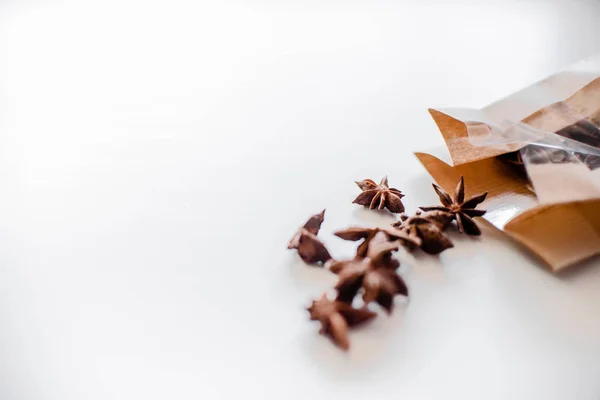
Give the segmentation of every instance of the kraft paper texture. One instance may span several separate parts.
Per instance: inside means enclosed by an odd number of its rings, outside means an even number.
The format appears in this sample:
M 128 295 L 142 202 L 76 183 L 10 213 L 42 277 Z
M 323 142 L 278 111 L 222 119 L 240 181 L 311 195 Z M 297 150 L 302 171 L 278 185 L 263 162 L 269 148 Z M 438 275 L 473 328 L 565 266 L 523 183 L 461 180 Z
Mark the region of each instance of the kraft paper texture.
M 417 157 L 438 184 L 451 193 L 460 177 L 464 175 L 469 194 L 490 192 L 482 207 L 488 210 L 484 218 L 538 256 L 554 272 L 600 254 L 600 54 L 577 64 L 480 110 L 436 109 L 429 110 L 445 141 L 451 160 L 449 164 L 430 154 L 416 153 Z M 525 124 L 535 130 L 535 140 L 529 140 L 527 135 L 515 135 L 512 129 L 502 130 L 512 120 L 517 128 Z M 520 165 L 514 165 L 499 155 L 519 155 Z

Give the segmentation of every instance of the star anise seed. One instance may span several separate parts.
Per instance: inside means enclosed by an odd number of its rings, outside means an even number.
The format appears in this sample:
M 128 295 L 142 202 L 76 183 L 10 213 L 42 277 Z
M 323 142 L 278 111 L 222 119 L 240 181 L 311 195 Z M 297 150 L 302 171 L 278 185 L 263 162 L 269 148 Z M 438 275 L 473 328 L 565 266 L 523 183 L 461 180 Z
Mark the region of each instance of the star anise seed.
M 329 336 L 336 345 L 345 350 L 349 349 L 348 331 L 349 327 L 358 325 L 368 321 L 374 318 L 377 314 L 364 307 L 360 309 L 354 308 L 349 304 L 338 301 L 331 301 L 324 294 L 320 299 L 312 302 L 311 306 L 307 308 L 310 314 L 310 319 L 318 321 L 321 323 L 320 333 Z
M 404 206 L 401 200 L 404 196 L 399 189 L 389 188 L 387 177 L 384 177 L 378 185 L 372 179 L 366 179 L 362 181 L 357 181 L 356 183 L 363 192 L 352 202 L 373 209 L 383 210 L 381 209 L 386 208 L 393 213 L 400 213 L 404 211 Z
M 386 266 L 384 260 L 390 256 L 391 252 L 397 250 L 399 244 L 392 242 L 381 242 L 370 246 L 366 258 L 347 261 L 336 261 L 331 265 L 330 270 L 338 275 L 339 279 L 336 289 L 338 293 L 337 300 L 351 304 L 354 298 L 362 288 L 364 303 L 376 302 L 382 306 L 389 314 L 393 307 L 393 299 L 395 295 L 401 295 L 408 296 L 408 289 L 404 281 L 395 270 Z
M 299 255 L 303 261 L 309 264 L 323 264 L 332 259 L 332 258 L 324 244 L 317 237 L 321 225 L 324 220 L 325 209 L 320 213 L 312 216 L 298 231 L 290 241 L 288 245 L 288 249 L 297 249 Z
M 487 192 L 473 197 L 465 201 L 464 177 L 461 177 L 456 189 L 455 194 L 453 198 L 436 184 L 432 184 L 440 199 L 442 206 L 424 207 L 419 208 L 424 211 L 442 211 L 452 214 L 453 219 L 456 220 L 459 232 L 471 235 L 480 235 L 481 231 L 472 218 L 483 216 L 486 210 L 475 210 L 476 206 L 485 200 Z

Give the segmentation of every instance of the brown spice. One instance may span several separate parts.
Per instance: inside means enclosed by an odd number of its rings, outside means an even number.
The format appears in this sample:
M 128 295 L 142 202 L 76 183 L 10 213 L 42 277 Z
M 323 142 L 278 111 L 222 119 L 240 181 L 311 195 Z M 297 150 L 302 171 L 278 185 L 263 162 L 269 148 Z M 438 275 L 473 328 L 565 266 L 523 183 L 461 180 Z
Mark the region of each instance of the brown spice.
M 349 304 L 339 301 L 330 301 L 324 293 L 320 299 L 312 302 L 311 306 L 307 308 L 310 314 L 310 319 L 320 321 L 321 327 L 319 333 L 329 336 L 335 344 L 345 350 L 349 349 L 348 330 L 349 328 L 366 322 L 374 318 L 377 314 L 363 307 L 359 309 L 353 307 Z
M 367 251 L 372 241 L 377 238 L 381 241 L 392 241 L 397 240 L 406 248 L 411 250 L 421 245 L 421 239 L 417 237 L 411 236 L 406 232 L 392 227 L 362 228 L 364 227 L 350 227 L 345 229 L 334 232 L 335 235 L 345 240 L 355 241 L 362 240 L 364 241 L 357 247 L 356 257 L 362 258 L 366 257 Z
M 404 281 L 397 273 L 395 267 L 391 267 L 388 261 L 392 252 L 398 249 L 398 243 L 385 240 L 371 241 L 365 257 L 347 261 L 337 261 L 332 263 L 330 270 L 338 275 L 339 280 L 336 286 L 338 293 L 337 300 L 351 304 L 354 298 L 362 288 L 363 294 L 362 298 L 365 303 L 375 302 L 380 304 L 389 314 L 393 307 L 393 299 L 395 295 L 401 295 L 408 296 L 408 289 Z M 377 235 L 381 238 L 384 235 L 380 231 Z
M 470 235 L 480 235 L 481 231 L 472 218 L 483 216 L 486 210 L 476 210 L 475 207 L 486 199 L 487 192 L 473 197 L 465 201 L 464 177 L 461 177 L 456 189 L 454 199 L 447 193 L 434 183 L 433 186 L 440 199 L 443 206 L 423 207 L 419 208 L 424 211 L 441 211 L 452 214 L 452 218 L 456 220 L 458 229 L 461 233 L 466 233 Z
M 389 188 L 387 177 L 384 177 L 378 185 L 372 179 L 366 179 L 362 181 L 357 181 L 356 183 L 363 192 L 352 202 L 374 209 L 383 210 L 381 209 L 386 208 L 393 213 L 399 213 L 404 212 L 404 206 L 400 198 L 404 197 L 400 190 L 393 188 Z
M 317 264 L 321 265 L 332 259 L 332 258 L 324 244 L 317 237 L 321 225 L 324 220 L 325 209 L 321 213 L 313 215 L 298 231 L 290 241 L 288 245 L 288 249 L 297 249 L 299 255 L 303 261 L 309 264 Z
M 440 253 L 449 248 L 453 248 L 453 244 L 447 236 L 443 233 L 443 229 L 452 221 L 452 214 L 441 211 L 430 211 L 423 213 L 417 212 L 415 216 L 409 217 L 405 215 L 401 215 L 401 221 L 398 221 L 392 225 L 400 230 L 405 232 L 408 236 L 417 238 L 421 240 L 420 248 L 426 253 L 435 255 Z

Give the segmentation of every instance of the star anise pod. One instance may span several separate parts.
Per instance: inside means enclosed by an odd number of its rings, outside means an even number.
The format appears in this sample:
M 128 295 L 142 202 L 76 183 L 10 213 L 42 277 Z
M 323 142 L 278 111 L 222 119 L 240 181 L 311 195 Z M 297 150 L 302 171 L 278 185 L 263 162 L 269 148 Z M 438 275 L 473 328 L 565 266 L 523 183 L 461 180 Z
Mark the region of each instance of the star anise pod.
M 356 183 L 363 192 L 352 202 L 374 209 L 383 210 L 381 209 L 386 208 L 393 213 L 399 213 L 404 212 L 404 206 L 400 198 L 404 197 L 400 190 L 393 188 L 389 188 L 387 177 L 384 177 L 378 185 L 372 179 L 366 179 L 362 181 L 357 181 Z
M 310 319 L 320 321 L 321 327 L 319 333 L 329 336 L 335 344 L 345 350 L 349 349 L 348 331 L 349 327 L 355 326 L 370 320 L 377 315 L 364 307 L 360 309 L 353 308 L 350 304 L 338 301 L 331 301 L 324 294 L 320 299 L 312 302 L 311 306 L 307 308 L 310 314 Z
M 299 255 L 303 261 L 309 264 L 323 264 L 332 259 L 332 258 L 324 244 L 318 239 L 317 235 L 321 225 L 324 220 L 325 209 L 320 213 L 312 216 L 298 231 L 290 241 L 288 245 L 288 249 L 297 249 Z
M 438 254 L 447 249 L 453 247 L 453 244 L 447 236 L 443 233 L 443 229 L 452 221 L 452 214 L 441 211 L 431 211 L 423 213 L 417 212 L 415 216 L 409 217 L 405 215 L 401 215 L 401 221 L 398 221 L 392 225 L 398 229 L 407 233 L 408 237 L 416 237 L 421 240 L 421 244 L 420 248 L 425 252 L 429 254 Z
M 486 199 L 487 192 L 473 197 L 465 201 L 464 177 L 461 177 L 456 189 L 454 199 L 447 193 L 434 183 L 433 186 L 440 199 L 443 206 L 423 207 L 419 207 L 424 211 L 442 211 L 452 214 L 454 220 L 456 220 L 459 232 L 463 232 L 472 235 L 480 235 L 481 231 L 472 218 L 483 216 L 486 210 L 476 210 L 475 207 Z
M 367 252 L 370 245 L 379 242 L 385 242 L 397 240 L 405 247 L 411 250 L 421 245 L 421 239 L 410 235 L 403 231 L 392 227 L 372 228 L 354 227 L 350 227 L 345 229 L 334 232 L 335 235 L 345 240 L 355 241 L 364 240 L 358 247 L 356 253 L 356 258 L 363 258 L 367 256 Z M 390 257 L 389 262 L 391 267 L 396 268 L 400 265 L 396 260 Z
M 415 211 L 415 215 L 425 219 L 430 222 L 434 224 L 443 231 L 452 223 L 453 219 L 453 214 L 443 211 L 436 210 L 424 212 L 420 210 Z M 401 219 L 407 219 L 405 214 L 401 215 Z
M 331 265 L 330 270 L 338 275 L 339 279 L 336 289 L 338 293 L 337 300 L 351 304 L 354 298 L 362 288 L 363 291 L 363 302 L 368 303 L 374 301 L 380 304 L 389 314 L 393 307 L 393 299 L 395 295 L 401 295 L 408 296 L 408 289 L 404 281 L 397 273 L 395 269 L 388 266 L 385 261 L 393 251 L 398 249 L 397 242 L 382 241 L 375 244 L 370 244 L 365 258 L 358 258 L 348 261 L 336 261 Z

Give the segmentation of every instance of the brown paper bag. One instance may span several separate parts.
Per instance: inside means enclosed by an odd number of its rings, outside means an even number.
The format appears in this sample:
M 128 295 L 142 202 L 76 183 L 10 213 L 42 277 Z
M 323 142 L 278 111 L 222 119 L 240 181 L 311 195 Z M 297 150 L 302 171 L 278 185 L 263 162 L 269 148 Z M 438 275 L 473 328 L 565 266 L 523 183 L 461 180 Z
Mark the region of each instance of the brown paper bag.
M 447 163 L 429 154 L 417 153 L 418 158 L 439 185 L 447 191 L 452 191 L 460 176 L 464 176 L 470 193 L 490 192 L 483 207 L 488 210 L 484 218 L 539 256 L 554 272 L 600 253 L 600 55 L 579 63 L 574 66 L 480 110 L 448 109 L 442 110 L 430 109 L 430 113 L 441 132 L 448 149 L 451 161 Z

